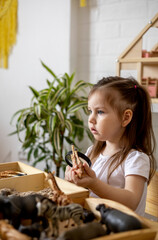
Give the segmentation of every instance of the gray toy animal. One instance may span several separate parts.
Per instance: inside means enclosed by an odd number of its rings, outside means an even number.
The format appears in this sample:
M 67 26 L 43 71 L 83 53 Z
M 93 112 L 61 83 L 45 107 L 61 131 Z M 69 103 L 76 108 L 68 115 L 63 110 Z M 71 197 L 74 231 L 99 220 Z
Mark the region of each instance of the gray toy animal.
M 55 240 L 87 240 L 95 238 L 101 236 L 106 235 L 106 230 L 102 225 L 101 223 L 97 222 L 91 222 L 89 223 L 88 223 L 78 227 L 75 227 L 70 230 L 64 232 Z
M 53 236 L 58 236 L 59 232 L 59 223 L 57 222 L 67 220 L 68 222 L 67 228 L 68 227 L 70 219 L 73 219 L 75 223 L 79 226 L 84 218 L 83 213 L 83 208 L 80 204 L 72 203 L 65 206 L 58 206 L 54 204 L 55 203 L 50 200 L 45 198 L 41 200 L 37 198 L 36 199 L 37 202 L 38 216 L 42 216 L 46 218 L 51 220 L 53 229 Z

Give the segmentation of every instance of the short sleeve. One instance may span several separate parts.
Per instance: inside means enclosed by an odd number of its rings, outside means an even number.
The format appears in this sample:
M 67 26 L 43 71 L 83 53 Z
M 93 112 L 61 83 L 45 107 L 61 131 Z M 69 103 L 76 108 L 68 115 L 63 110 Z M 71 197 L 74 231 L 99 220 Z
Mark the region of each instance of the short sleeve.
M 87 150 L 85 154 L 87 157 L 89 155 L 92 150 L 93 146 L 92 144 Z
M 125 176 L 130 175 L 137 175 L 145 177 L 147 179 L 149 178 L 150 166 L 150 161 L 148 155 L 147 155 L 144 153 L 137 151 L 133 151 L 130 153 L 129 154 L 124 163 L 124 172 Z

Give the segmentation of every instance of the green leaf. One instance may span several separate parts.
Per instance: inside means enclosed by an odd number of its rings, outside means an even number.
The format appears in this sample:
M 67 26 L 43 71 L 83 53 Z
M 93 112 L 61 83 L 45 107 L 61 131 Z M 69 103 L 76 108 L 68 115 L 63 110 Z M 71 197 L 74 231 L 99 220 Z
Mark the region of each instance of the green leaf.
M 35 161 L 34 160 L 33 166 L 35 167 L 37 164 L 38 163 L 44 160 L 45 158 L 46 160 L 46 156 L 45 155 L 39 158 Z
M 25 108 L 23 109 L 22 109 L 14 113 L 12 117 L 11 118 L 10 123 L 11 125 L 16 116 L 20 114 L 20 115 L 24 112 L 30 108 Z
M 58 81 L 59 80 L 53 71 L 46 65 L 41 61 L 41 63 L 46 70 Z
M 33 88 L 34 87 L 29 86 L 29 87 L 33 94 L 35 98 L 38 98 L 39 94 L 40 93 Z
M 61 87 L 54 95 L 51 101 L 50 106 L 52 107 L 56 106 L 57 103 L 60 98 L 64 93 L 66 90 L 66 88 L 65 87 Z
M 36 104 L 34 107 L 34 111 L 38 119 L 40 119 L 41 115 L 41 105 L 40 104 Z
M 33 146 L 32 149 L 31 147 L 28 153 L 27 156 L 28 163 L 30 161 L 31 155 L 33 151 Z
M 92 84 L 88 83 L 87 83 L 82 80 L 81 80 L 77 82 L 74 87 L 71 93 L 71 94 L 76 93 L 83 89 L 86 90 L 84 89 Z
M 34 158 L 37 158 L 38 154 L 38 148 L 35 149 L 33 155 L 34 153 Z
M 39 138 L 40 133 L 40 129 L 41 121 L 40 121 L 36 123 L 35 123 L 34 127 L 33 130 L 34 128 L 34 132 Z
M 50 115 L 52 116 L 49 116 L 49 125 L 50 135 L 54 130 L 56 124 L 57 118 L 56 114 L 55 116 Z
M 66 119 L 65 121 L 65 125 L 67 128 L 69 132 L 69 134 L 71 134 L 73 130 L 72 124 L 70 120 Z
M 24 142 L 22 146 L 23 149 L 28 149 L 26 148 L 30 147 L 31 143 L 32 145 L 33 139 L 29 139 L 25 141 Z
M 65 125 L 65 121 L 63 113 L 60 111 L 55 110 L 57 109 L 53 109 L 53 110 L 56 114 L 60 122 L 60 124 L 64 126 Z
M 54 143 L 55 149 L 58 155 L 60 156 L 61 155 L 60 150 L 61 146 L 60 141 L 60 133 L 59 128 L 55 128 L 53 136 Z
M 87 101 L 80 101 L 82 102 L 78 102 L 74 104 L 71 106 L 70 107 L 69 109 L 68 107 L 68 113 L 72 113 L 82 108 L 87 106 L 88 102 L 87 104 Z

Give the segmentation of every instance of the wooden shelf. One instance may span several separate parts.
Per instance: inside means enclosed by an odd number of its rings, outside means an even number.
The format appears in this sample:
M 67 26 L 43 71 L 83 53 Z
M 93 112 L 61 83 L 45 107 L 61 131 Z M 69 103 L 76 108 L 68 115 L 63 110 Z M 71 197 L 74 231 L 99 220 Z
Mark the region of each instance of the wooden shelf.
M 158 98 L 152 98 L 151 101 L 152 99 L 152 103 L 158 103 Z
M 137 71 L 137 80 L 140 84 L 142 83 L 142 79 L 146 79 L 150 78 L 153 79 L 157 79 L 158 77 L 158 59 L 157 55 L 152 55 L 149 57 L 141 57 L 143 52 L 142 48 L 143 44 L 143 37 L 146 32 L 152 27 L 158 28 L 158 12 L 151 20 L 129 45 L 122 53 L 118 58 L 116 61 L 116 67 L 117 65 L 116 74 L 117 76 L 121 76 L 122 72 L 120 71 L 126 70 L 130 71 L 131 70 Z M 158 112 L 158 98 L 151 98 L 152 102 L 153 112 Z M 156 43 L 151 50 L 151 52 L 157 53 L 158 51 L 158 43 Z M 155 91 L 155 93 L 150 96 L 157 96 Z
M 121 63 L 136 63 L 141 62 L 142 63 L 146 63 L 151 64 L 149 63 L 154 63 L 158 64 L 158 57 L 152 57 L 148 58 L 132 58 L 126 59 L 128 58 L 120 59 L 116 60 Z

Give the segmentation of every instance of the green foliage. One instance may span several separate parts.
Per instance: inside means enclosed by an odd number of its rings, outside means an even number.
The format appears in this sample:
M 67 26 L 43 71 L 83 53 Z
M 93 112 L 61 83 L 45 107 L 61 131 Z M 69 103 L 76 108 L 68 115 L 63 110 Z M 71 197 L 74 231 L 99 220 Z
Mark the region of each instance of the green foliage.
M 53 78 L 52 81 L 47 80 L 47 88 L 38 91 L 31 86 L 29 87 L 33 95 L 31 102 L 30 107 L 19 110 L 12 116 L 11 124 L 16 117 L 16 131 L 9 135 L 17 134 L 18 138 L 22 143 L 22 149 L 27 152 L 27 160 L 33 159 L 33 164 L 35 167 L 37 163 L 44 161 L 46 166 L 45 171 L 51 171 L 51 163 L 54 162 L 56 166 L 56 175 L 59 176 L 59 169 L 65 165 L 64 157 L 67 151 L 66 146 L 70 149 L 72 144 L 76 145 L 76 141 L 82 141 L 84 136 L 84 132 L 86 132 L 88 137 L 92 140 L 92 136 L 88 128 L 85 124 L 82 116 L 87 113 L 87 98 L 85 90 L 86 88 L 92 85 L 81 80 L 72 86 L 74 78 L 74 73 L 70 76 L 66 73 L 60 78 L 55 75 L 55 73 L 42 62 L 42 66 L 50 73 Z

